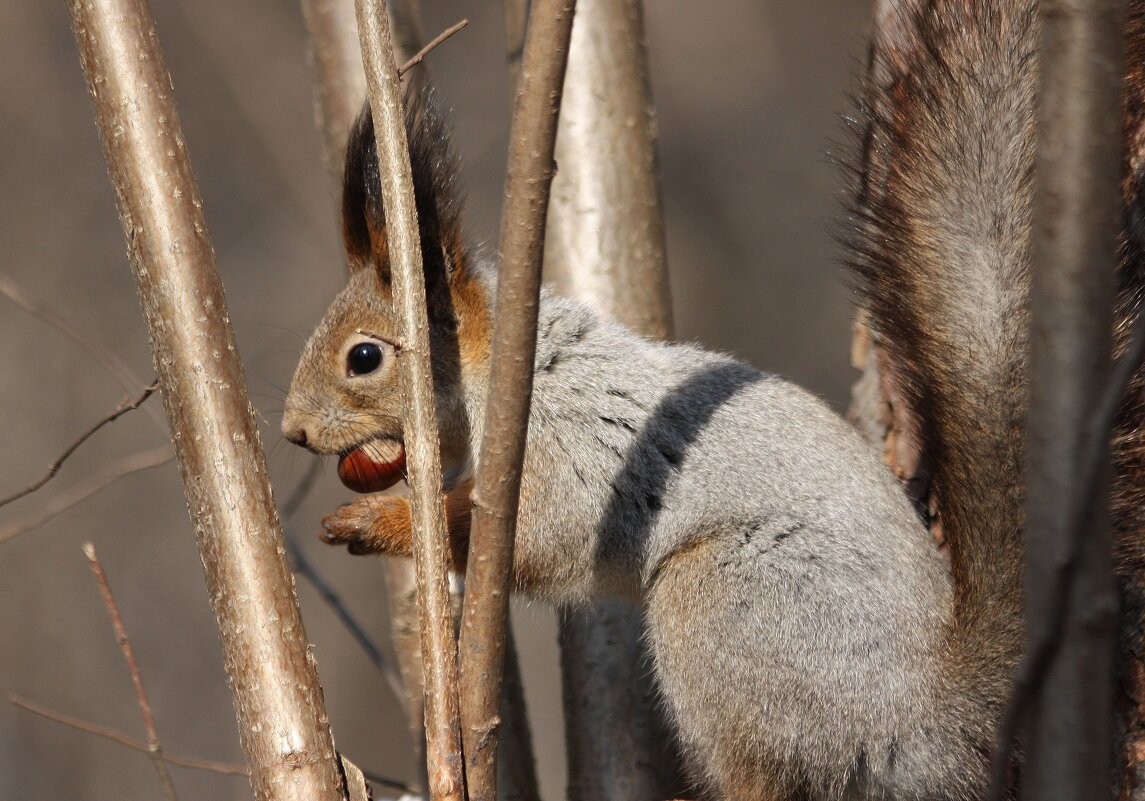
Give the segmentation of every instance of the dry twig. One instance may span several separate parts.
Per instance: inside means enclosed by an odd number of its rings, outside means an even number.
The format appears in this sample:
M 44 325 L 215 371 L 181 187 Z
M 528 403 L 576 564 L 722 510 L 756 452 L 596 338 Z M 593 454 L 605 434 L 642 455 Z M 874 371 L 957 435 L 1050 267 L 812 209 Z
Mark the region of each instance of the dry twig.
M 342 781 L 314 664 L 298 609 L 240 361 L 202 211 L 202 203 L 191 168 L 168 74 L 149 9 L 143 0 L 72 0 L 68 6 L 141 298 L 205 573 L 209 599 L 217 620 L 240 733 L 240 742 L 251 770 L 251 785 L 259 801 L 334 801 L 341 798 Z
M 421 63 L 430 52 L 469 24 L 469 19 L 464 19 L 446 29 L 422 48 L 402 65 L 398 69 L 398 77 L 402 77 L 411 69 Z
M 393 293 L 405 346 L 398 354 L 405 420 L 414 539 L 423 663 L 426 688 L 426 732 L 429 795 L 433 801 L 453 801 L 465 797 L 460 736 L 458 729 L 457 658 L 448 591 L 445 514 L 441 486 L 440 456 L 430 359 L 425 287 L 402 101 L 384 0 L 356 0 L 356 10 L 373 116 L 393 276 Z
M 120 356 L 91 336 L 89 332 L 80 332 L 53 310 L 34 301 L 8 276 L 0 275 L 0 293 L 27 313 L 55 329 L 86 351 L 112 375 L 127 392 L 135 392 L 137 388 L 144 382 Z M 148 406 L 148 413 L 159 427 L 166 433 L 166 423 L 161 413 Z
M 125 627 L 117 604 L 112 593 L 103 568 L 97 557 L 93 543 L 83 544 L 83 550 L 97 583 L 102 600 L 108 613 L 134 687 L 138 704 L 142 715 L 147 735 L 147 750 L 161 784 L 168 799 L 176 801 L 177 797 L 171 778 L 163 759 L 163 750 L 158 734 L 149 700 L 144 688 L 140 671 Z
M 549 190 L 555 170 L 553 154 L 576 0 L 537 0 L 533 7 L 514 112 L 501 229 L 489 393 L 486 400 L 484 428 L 473 498 L 473 515 L 460 643 L 463 682 L 461 712 L 468 790 L 473 801 L 496 801 L 497 750 L 514 538 L 532 387 L 541 269 Z
M 9 504 L 38 490 L 54 478 L 65 461 L 85 442 L 104 426 L 114 421 L 124 414 L 140 407 L 158 388 L 158 380 L 149 385 L 138 398 L 133 400 L 129 398 L 123 400 L 117 407 L 94 424 L 69 445 L 50 465 L 45 475 L 23 489 L 5 498 L 0 499 L 0 507 Z
M 115 729 L 90 722 L 49 708 L 26 699 L 14 693 L 8 693 L 7 700 L 12 704 L 34 714 L 77 730 L 110 740 L 130 749 L 153 755 L 150 745 Z M 250 774 L 245 766 L 232 763 L 177 756 L 166 752 L 161 752 L 158 757 L 169 764 L 227 775 L 246 775 Z
M 149 450 L 136 453 L 110 463 L 92 475 L 56 495 L 41 508 L 29 515 L 0 527 L 0 543 L 4 542 L 41 527 L 54 518 L 123 477 L 170 462 L 174 457 L 170 444 L 166 444 Z

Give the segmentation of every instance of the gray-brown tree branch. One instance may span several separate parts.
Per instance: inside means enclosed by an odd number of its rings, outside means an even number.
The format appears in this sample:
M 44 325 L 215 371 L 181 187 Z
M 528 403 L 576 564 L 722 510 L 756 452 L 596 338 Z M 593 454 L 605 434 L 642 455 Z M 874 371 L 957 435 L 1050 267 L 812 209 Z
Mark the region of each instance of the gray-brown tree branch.
M 508 631 L 508 609 L 516 523 L 534 369 L 541 270 L 550 186 L 555 170 L 553 156 L 576 0 L 538 0 L 533 7 L 514 107 L 500 237 L 490 379 L 473 502 L 473 515 L 460 646 L 463 685 L 461 715 L 468 787 L 472 801 L 496 801 L 496 764 L 503 668 Z
M 581 0 L 573 33 L 557 147 L 558 174 L 554 182 L 545 254 L 546 277 L 563 293 L 586 302 L 644 335 L 660 338 L 672 336 L 672 319 L 655 148 L 655 119 L 649 84 L 642 5 L 638 0 Z M 672 737 L 656 709 L 655 692 L 642 639 L 643 622 L 639 609 L 617 600 L 596 603 L 589 613 L 564 613 L 560 619 L 560 636 L 570 799 L 631 801 L 670 797 L 681 790 L 671 746 Z
M 448 590 L 447 543 L 435 401 L 432 382 L 425 287 L 402 99 L 384 0 L 356 0 L 356 11 L 375 130 L 382 198 L 386 212 L 388 245 L 393 273 L 394 300 L 401 326 L 402 347 L 397 354 L 405 414 L 403 430 L 408 456 L 408 481 L 410 491 L 426 703 L 428 791 L 432 801 L 462 799 L 465 794 L 458 715 L 457 658 Z
M 1112 753 L 1112 686 L 1116 603 L 1110 534 L 1109 443 L 1112 414 L 1100 420 L 1101 389 L 1109 384 L 1113 301 L 1121 214 L 1120 161 L 1124 4 L 1118 0 L 1042 0 L 1038 153 L 1032 245 L 1030 407 L 1027 439 L 1026 574 L 1025 584 L 1028 651 L 1015 690 L 1026 757 L 1020 784 L 1022 797 L 1076 799 L 1107 797 Z
M 164 59 L 147 4 L 141 0 L 73 0 L 70 4 L 73 27 L 141 297 L 166 408 L 230 680 L 243 750 L 251 770 L 251 784 L 257 799 L 341 799 L 342 784 L 313 659 L 299 613 L 266 473 L 265 463 L 222 290 Z

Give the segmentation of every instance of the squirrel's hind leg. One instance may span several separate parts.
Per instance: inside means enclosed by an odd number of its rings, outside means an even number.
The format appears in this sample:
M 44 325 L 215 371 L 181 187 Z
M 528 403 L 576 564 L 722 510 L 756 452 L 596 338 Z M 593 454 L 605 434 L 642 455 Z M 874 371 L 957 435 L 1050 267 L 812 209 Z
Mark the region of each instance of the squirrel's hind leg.
M 751 675 L 759 666 L 745 672 L 731 664 L 741 659 L 729 646 L 742 642 L 746 632 L 738 631 L 728 640 L 716 630 L 722 624 L 707 613 L 731 601 L 721 592 L 714 593 L 710 576 L 718 568 L 720 545 L 713 539 L 697 539 L 677 549 L 661 562 L 649 585 L 646 598 L 648 635 L 662 695 L 679 733 L 690 772 L 718 801 L 795 801 L 806 796 L 797 777 L 784 769 L 780 758 L 760 743 L 759 721 L 745 729 L 742 689 L 729 674 Z
M 907 776 L 917 765 L 917 715 L 928 693 L 927 629 L 920 622 L 909 598 L 924 592 L 905 592 L 886 562 L 843 545 L 840 533 L 786 514 L 762 514 L 755 521 L 726 521 L 680 546 L 659 562 L 646 588 L 647 627 L 658 680 L 694 769 L 712 785 L 720 801 L 770 801 L 807 798 L 861 799 L 923 796 L 936 786 L 933 775 Z

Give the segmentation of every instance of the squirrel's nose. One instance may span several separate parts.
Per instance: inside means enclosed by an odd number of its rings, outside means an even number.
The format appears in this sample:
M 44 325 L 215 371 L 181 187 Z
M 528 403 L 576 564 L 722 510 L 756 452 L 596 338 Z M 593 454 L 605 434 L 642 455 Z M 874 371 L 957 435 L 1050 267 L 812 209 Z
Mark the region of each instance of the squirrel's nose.
M 297 428 L 287 429 L 284 428 L 283 433 L 286 439 L 295 444 L 302 447 L 307 447 L 308 441 L 307 434 L 304 428 L 298 426 Z

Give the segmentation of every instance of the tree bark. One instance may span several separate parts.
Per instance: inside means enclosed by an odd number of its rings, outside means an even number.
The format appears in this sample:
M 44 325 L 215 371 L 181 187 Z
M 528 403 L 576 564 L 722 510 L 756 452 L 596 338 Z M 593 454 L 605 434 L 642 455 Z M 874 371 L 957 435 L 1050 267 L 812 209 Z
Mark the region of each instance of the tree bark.
M 299 613 L 255 423 L 236 346 L 172 92 L 172 85 L 147 5 L 141 0 L 74 0 L 70 4 L 73 26 L 144 310 L 166 408 L 234 698 L 241 745 L 250 767 L 252 788 L 257 799 L 339 799 L 343 788 L 314 662 Z
M 356 0 L 356 10 L 375 130 L 383 203 L 386 210 L 387 242 L 392 263 L 394 300 L 402 331 L 402 343 L 397 355 L 405 418 L 403 432 L 408 454 L 408 477 L 414 533 L 414 553 L 425 691 L 428 789 L 432 801 L 460 801 L 465 795 L 458 711 L 458 670 L 448 585 L 447 539 L 435 401 L 432 379 L 424 277 L 401 94 L 384 0 Z
M 550 187 L 555 170 L 553 156 L 576 0 L 536 0 L 528 30 L 512 123 L 501 231 L 489 386 L 473 501 L 473 513 L 460 646 L 463 687 L 461 712 L 468 787 L 472 801 L 495 801 L 502 676 L 508 633 L 508 615 L 514 540 L 534 371 L 541 269 Z
M 1123 387 L 1116 388 L 1113 410 L 1103 415 L 1101 390 L 1110 387 L 1111 330 L 1121 202 L 1119 187 L 1121 113 L 1123 5 L 1115 0 L 1043 0 L 1037 174 L 1032 252 L 1031 388 L 1027 446 L 1026 561 L 1027 657 L 1021 668 L 1014 702 L 1021 704 L 1026 758 L 1019 787 L 1023 798 L 1104 799 L 1110 796 L 1112 744 L 1112 687 L 1116 599 L 1111 560 L 1108 446 L 1113 413 Z
M 563 293 L 581 300 L 648 337 L 668 338 L 673 330 L 656 159 L 654 114 L 650 94 L 641 2 L 637 0 L 581 0 L 573 35 L 556 153 L 559 171 L 554 183 L 545 254 L 546 277 Z M 657 710 L 639 610 L 621 601 L 598 602 L 590 614 L 564 613 L 559 617 L 569 779 L 568 797 L 573 801 L 672 799 L 682 789 L 672 737 Z

